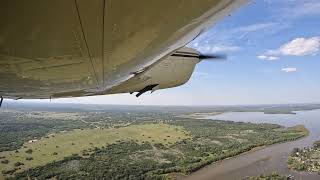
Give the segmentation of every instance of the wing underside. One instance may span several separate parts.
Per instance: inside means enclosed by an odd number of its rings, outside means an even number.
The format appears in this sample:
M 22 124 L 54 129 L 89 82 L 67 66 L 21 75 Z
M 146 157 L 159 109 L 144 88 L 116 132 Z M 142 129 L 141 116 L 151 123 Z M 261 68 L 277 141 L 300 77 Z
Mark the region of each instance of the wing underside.
M 82 96 L 101 94 L 133 77 L 132 72 L 137 72 L 166 57 L 189 42 L 207 27 L 229 13 L 233 9 L 246 1 L 244 0 L 208 0 L 204 1 L 194 0 L 141 0 L 137 1 L 127 0 L 33 0 L 26 1 L 12 0 L 6 0 L 1 4 L 0 12 L 0 95 L 11 98 L 40 98 Z

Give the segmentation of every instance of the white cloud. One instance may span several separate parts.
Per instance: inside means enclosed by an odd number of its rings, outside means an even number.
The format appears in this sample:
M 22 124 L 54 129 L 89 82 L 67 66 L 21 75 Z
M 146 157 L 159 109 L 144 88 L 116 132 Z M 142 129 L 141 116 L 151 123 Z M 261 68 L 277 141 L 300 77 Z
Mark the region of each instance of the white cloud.
M 232 30 L 231 32 L 234 33 L 247 33 L 254 32 L 258 31 L 263 30 L 271 29 L 276 27 L 280 25 L 277 23 L 269 22 L 267 23 L 258 23 L 245 26 L 241 26 Z
M 309 55 L 317 53 L 320 49 L 320 37 L 314 37 L 310 38 L 297 38 L 286 44 L 285 44 L 279 48 L 279 52 L 283 55 L 302 56 Z
M 268 60 L 275 60 L 279 59 L 279 57 L 271 56 L 270 57 L 269 55 Z
M 259 55 L 258 57 L 257 55 L 257 58 L 265 60 L 265 58 L 266 60 L 268 56 L 263 55 Z
M 230 52 L 239 51 L 241 48 L 237 46 L 221 45 L 215 45 L 205 44 L 207 45 L 200 46 L 196 49 L 199 51 L 203 53 L 221 53 Z
M 263 60 L 269 60 L 270 61 L 279 59 L 279 57 L 273 56 L 260 55 L 256 57 Z
M 292 73 L 297 71 L 297 68 L 292 67 L 288 67 L 286 68 L 282 68 L 281 70 L 287 73 Z
M 260 59 L 269 60 L 274 60 L 278 59 L 278 56 L 297 56 L 316 55 L 320 50 L 320 37 L 316 36 L 317 37 L 305 38 L 297 38 L 283 45 L 279 48 L 274 50 L 269 50 L 265 53 L 259 56 L 256 56 Z
M 241 49 L 240 47 L 236 46 L 228 46 L 222 45 L 220 46 L 215 46 L 211 47 L 211 51 L 214 52 L 224 52 L 237 51 Z

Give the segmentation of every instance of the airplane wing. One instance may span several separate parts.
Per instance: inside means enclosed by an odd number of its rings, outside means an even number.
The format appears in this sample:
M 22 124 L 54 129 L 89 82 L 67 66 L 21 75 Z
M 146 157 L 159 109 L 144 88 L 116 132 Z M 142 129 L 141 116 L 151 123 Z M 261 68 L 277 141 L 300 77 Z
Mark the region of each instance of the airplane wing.
M 137 92 L 141 95 L 144 91 L 174 87 L 185 83 L 190 77 L 194 67 L 199 60 L 199 53 L 190 49 L 180 49 L 200 34 L 208 27 L 230 13 L 234 9 L 246 2 L 247 0 L 114 0 L 32 0 L 25 1 L 15 0 L 5 0 L 1 2 L 0 13 L 0 96 L 15 99 L 42 99 L 64 97 L 72 97 L 131 92 Z

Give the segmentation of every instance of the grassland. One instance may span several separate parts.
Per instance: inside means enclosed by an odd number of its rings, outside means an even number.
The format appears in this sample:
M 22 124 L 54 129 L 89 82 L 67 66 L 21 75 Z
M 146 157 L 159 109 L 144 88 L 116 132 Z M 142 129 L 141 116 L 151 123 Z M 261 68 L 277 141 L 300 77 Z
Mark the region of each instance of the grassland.
M 23 147 L 14 151 L 8 151 L 0 152 L 0 156 L 9 161 L 9 164 L 0 164 L 0 169 L 7 171 L 16 168 L 14 164 L 20 162 L 24 164 L 20 166 L 19 172 L 20 171 L 44 165 L 51 162 L 61 160 L 65 157 L 75 154 L 81 154 L 83 150 L 98 148 L 117 142 L 125 140 L 128 141 L 132 140 L 138 143 L 146 142 L 150 142 L 151 144 L 160 143 L 167 145 L 176 143 L 178 141 L 188 138 L 188 136 L 184 130 L 180 127 L 159 123 L 155 124 L 150 124 L 132 125 L 127 127 L 103 129 L 102 128 L 90 129 L 85 129 L 81 130 L 79 129 L 67 132 L 63 132 L 49 135 L 33 142 L 24 143 Z M 33 153 L 26 153 L 30 148 Z M 34 160 L 27 160 L 28 157 L 32 157 Z

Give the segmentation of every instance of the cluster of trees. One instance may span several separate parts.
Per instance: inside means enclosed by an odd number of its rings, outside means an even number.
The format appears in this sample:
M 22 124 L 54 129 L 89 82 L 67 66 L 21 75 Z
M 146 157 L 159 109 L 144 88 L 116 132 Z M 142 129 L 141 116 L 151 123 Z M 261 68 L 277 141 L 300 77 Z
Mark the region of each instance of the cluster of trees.
M 148 173 L 153 170 L 162 168 L 158 162 L 150 158 L 149 160 L 142 158 L 132 159 L 132 156 L 137 155 L 144 151 L 152 150 L 152 145 L 148 143 L 139 144 L 130 140 L 129 142 L 122 142 L 115 144 L 111 144 L 102 148 L 95 148 L 89 158 L 84 158 L 77 155 L 73 155 L 64 159 L 64 160 L 51 163 L 44 166 L 28 170 L 22 173 L 16 174 L 15 179 L 23 179 L 27 177 L 41 179 L 46 179 L 55 177 L 58 179 L 142 179 L 156 177 Z
M 1 123 L 0 121 L 0 152 L 3 151 L 13 150 L 17 149 L 21 147 L 25 141 L 29 140 L 35 137 L 39 137 L 43 136 L 48 132 L 50 127 L 42 124 L 36 123 L 13 122 L 9 123 Z
M 9 160 L 5 159 L 0 161 L 2 162 L 0 163 L 4 164 L 8 164 L 9 162 Z
M 11 170 L 2 170 L 1 173 L 5 175 L 9 175 L 7 174 L 12 175 L 15 171 L 16 173 L 17 168 L 15 168 Z
M 14 166 L 18 167 L 23 165 L 25 164 L 21 162 L 17 162 L 13 164 L 15 165 Z
M 25 151 L 25 153 L 32 154 L 33 150 L 31 149 L 29 149 Z
M 9 151 L 18 149 L 26 142 L 38 138 L 44 137 L 50 133 L 57 132 L 65 130 L 69 130 L 87 127 L 87 125 L 81 121 L 77 120 L 65 120 L 53 121 L 52 119 L 40 118 L 31 118 L 28 116 L 28 112 L 6 112 L 0 114 L 0 152 L 5 151 Z
M 320 141 L 318 141 L 320 140 L 316 141 L 313 143 L 313 147 L 316 149 L 319 149 L 320 151 Z

